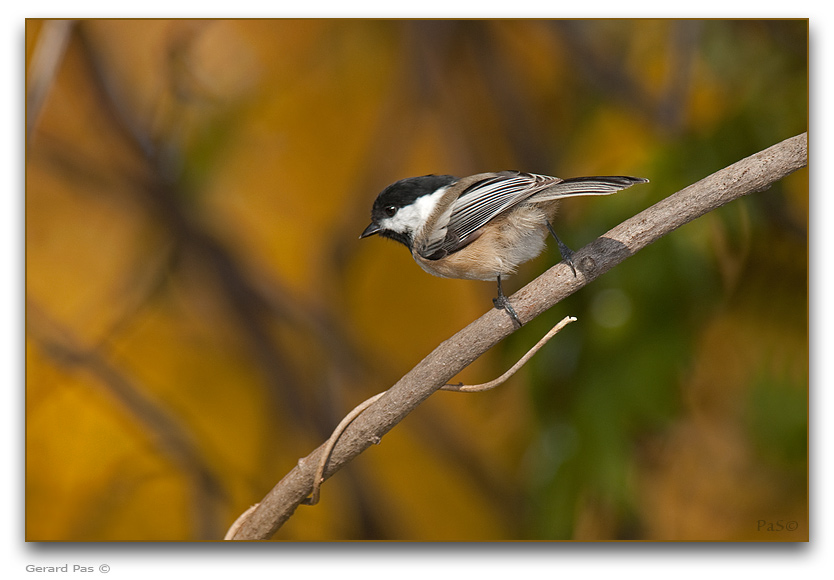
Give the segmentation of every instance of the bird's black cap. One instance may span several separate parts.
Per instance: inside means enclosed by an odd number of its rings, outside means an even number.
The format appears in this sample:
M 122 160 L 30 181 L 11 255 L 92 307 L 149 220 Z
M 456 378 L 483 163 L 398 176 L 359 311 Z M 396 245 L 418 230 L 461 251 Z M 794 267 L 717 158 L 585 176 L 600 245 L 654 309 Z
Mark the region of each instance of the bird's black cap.
M 359 238 L 362 238 L 377 234 L 394 239 L 409 247 L 410 241 L 407 236 L 386 230 L 379 225 L 382 220 L 390 216 L 388 209 L 392 207 L 398 210 L 411 204 L 420 197 L 434 193 L 438 189 L 458 181 L 456 177 L 449 175 L 424 175 L 426 176 L 413 177 L 402 179 L 388 186 L 379 194 L 374 202 L 371 213 L 371 223 L 363 232 Z
M 438 189 L 457 181 L 456 177 L 449 175 L 425 175 L 425 176 L 405 178 L 394 183 L 385 188 L 377 197 L 372 208 L 372 220 L 377 221 L 386 217 L 385 208 L 392 206 L 399 208 L 409 205 L 422 196 L 432 194 Z

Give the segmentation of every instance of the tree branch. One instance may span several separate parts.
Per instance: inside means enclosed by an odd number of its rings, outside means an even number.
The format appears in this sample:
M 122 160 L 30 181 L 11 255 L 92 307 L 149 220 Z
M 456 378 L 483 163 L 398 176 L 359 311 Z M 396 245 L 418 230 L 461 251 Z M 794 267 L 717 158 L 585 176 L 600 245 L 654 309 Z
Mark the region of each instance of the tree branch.
M 569 267 L 563 263 L 554 266 L 511 297 L 514 308 L 522 322 L 528 322 L 640 250 L 679 227 L 739 197 L 766 189 L 773 183 L 807 165 L 807 133 L 803 133 L 737 162 L 668 197 L 619 225 L 578 251 L 574 257 L 578 275 L 574 277 Z M 505 311 L 491 310 L 441 344 L 371 405 L 348 426 L 333 449 L 324 476 L 325 480 L 381 438 L 422 402 L 485 352 L 515 330 Z M 298 463 L 265 497 L 233 534 L 235 540 L 269 539 L 311 492 L 318 465 L 324 452 L 325 443 Z

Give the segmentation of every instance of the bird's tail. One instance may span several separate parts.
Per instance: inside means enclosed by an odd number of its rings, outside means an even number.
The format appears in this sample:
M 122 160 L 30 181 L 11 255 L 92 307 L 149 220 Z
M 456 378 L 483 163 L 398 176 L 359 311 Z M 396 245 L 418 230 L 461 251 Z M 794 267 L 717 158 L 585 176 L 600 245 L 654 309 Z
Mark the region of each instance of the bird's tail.
M 537 193 L 526 201 L 530 203 L 535 203 L 553 201 L 564 197 L 575 196 L 608 195 L 636 184 L 647 183 L 649 179 L 626 176 L 595 176 L 593 177 L 581 177 L 565 179 Z

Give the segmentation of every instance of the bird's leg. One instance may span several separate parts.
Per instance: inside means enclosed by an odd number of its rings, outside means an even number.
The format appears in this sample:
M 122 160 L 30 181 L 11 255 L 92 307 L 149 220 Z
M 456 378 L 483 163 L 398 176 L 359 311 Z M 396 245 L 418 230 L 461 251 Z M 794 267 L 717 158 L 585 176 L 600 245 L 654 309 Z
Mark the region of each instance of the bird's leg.
M 546 221 L 547 228 L 556 241 L 562 258 L 565 263 L 569 265 L 575 277 L 576 277 L 576 269 L 572 258 L 574 253 L 558 236 L 553 229 L 549 221 Z
M 500 274 L 497 275 L 497 285 L 498 297 L 493 299 L 494 306 L 498 309 L 505 309 L 515 324 L 520 328 L 522 325 L 514 309 L 510 303 L 508 298 L 503 294 Z

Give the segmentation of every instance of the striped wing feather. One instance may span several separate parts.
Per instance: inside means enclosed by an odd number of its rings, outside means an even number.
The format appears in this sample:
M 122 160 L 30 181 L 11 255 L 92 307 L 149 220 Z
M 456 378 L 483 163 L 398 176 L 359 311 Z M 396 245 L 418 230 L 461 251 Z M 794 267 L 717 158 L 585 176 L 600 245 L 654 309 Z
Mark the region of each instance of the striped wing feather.
M 563 180 L 559 178 L 537 174 L 506 171 L 489 176 L 470 185 L 462 192 L 452 206 L 447 223 L 437 223 L 436 235 L 431 236 L 432 242 L 420 253 L 425 257 L 435 259 L 447 255 L 464 247 L 477 236 L 472 237 L 481 228 L 492 220 L 521 203 L 544 203 L 571 196 L 608 195 L 637 183 L 647 182 L 645 179 L 622 176 L 594 177 L 582 177 Z

